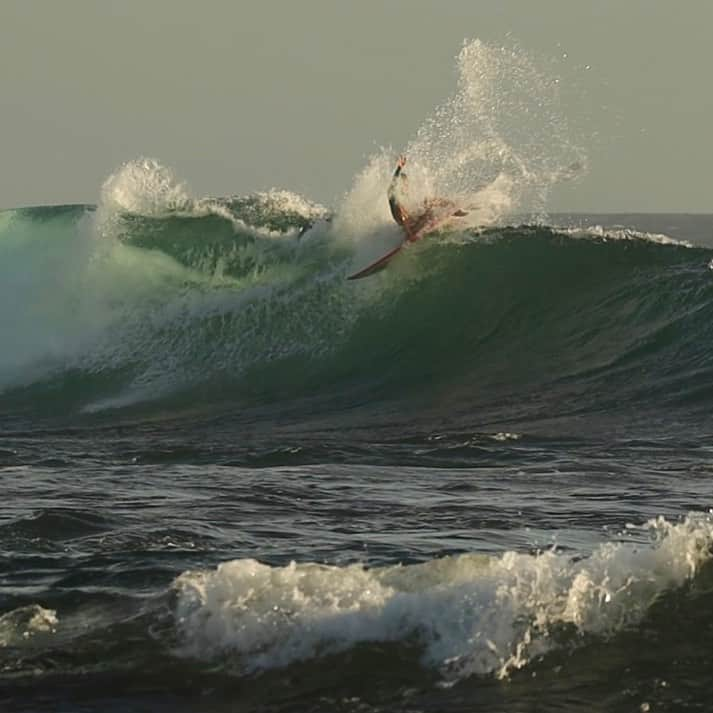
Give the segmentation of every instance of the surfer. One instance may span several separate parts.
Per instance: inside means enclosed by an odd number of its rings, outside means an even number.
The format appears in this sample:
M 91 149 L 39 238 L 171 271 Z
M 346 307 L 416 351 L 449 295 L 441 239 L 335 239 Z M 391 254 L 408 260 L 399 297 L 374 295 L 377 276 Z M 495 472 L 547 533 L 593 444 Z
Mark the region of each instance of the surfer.
M 436 217 L 436 211 L 442 215 L 444 210 L 456 209 L 450 214 L 455 217 L 463 217 L 467 215 L 465 211 L 458 209 L 454 203 L 446 199 L 434 198 L 424 200 L 423 212 L 416 217 L 412 217 L 404 205 L 404 199 L 408 191 L 408 182 L 407 175 L 402 171 L 407 159 L 403 155 L 399 157 L 387 194 L 390 210 L 394 220 L 404 231 L 407 241 L 414 241 L 421 237 L 422 232 Z
M 403 172 L 403 168 L 406 162 L 406 156 L 400 156 L 390 184 L 387 193 L 390 210 L 393 218 L 396 223 L 404 229 L 408 238 L 410 238 L 410 233 L 409 229 L 410 217 L 403 204 L 402 198 L 408 190 L 408 182 L 407 175 Z
M 364 268 L 348 276 L 347 279 L 354 280 L 369 276 L 384 269 L 389 263 L 404 247 L 408 243 L 417 241 L 429 232 L 433 231 L 442 226 L 447 226 L 453 217 L 465 217 L 469 212 L 459 209 L 454 201 L 444 198 L 428 198 L 424 200 L 422 209 L 414 217 L 410 214 L 404 203 L 407 197 L 408 189 L 407 177 L 403 170 L 406 160 L 405 156 L 400 156 L 387 193 L 390 210 L 394 220 L 404 231 L 405 239 L 398 245 Z

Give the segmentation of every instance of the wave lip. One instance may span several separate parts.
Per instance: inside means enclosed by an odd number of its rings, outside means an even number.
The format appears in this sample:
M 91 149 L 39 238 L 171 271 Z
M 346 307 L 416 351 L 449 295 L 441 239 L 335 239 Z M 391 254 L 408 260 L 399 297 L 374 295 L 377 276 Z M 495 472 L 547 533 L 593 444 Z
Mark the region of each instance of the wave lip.
M 342 567 L 308 563 L 274 567 L 251 560 L 225 562 L 212 571 L 185 572 L 173 583 L 177 594 L 175 617 L 182 642 L 181 654 L 210 660 L 237 656 L 245 673 L 269 669 L 348 650 L 361 643 L 418 642 L 423 664 L 439 671 L 446 684 L 474 675 L 506 676 L 566 642 L 581 641 L 585 635 L 606 638 L 640 622 L 661 595 L 691 579 L 710 557 L 713 543 L 713 517 L 709 514 L 692 514 L 676 525 L 660 517 L 632 530 L 650 537 L 639 542 L 606 542 L 580 561 L 551 551 L 534 555 L 509 552 L 497 557 L 465 554 L 414 565 L 368 569 L 358 564 Z
M 688 240 L 672 237 L 663 233 L 655 233 L 636 230 L 631 228 L 619 227 L 605 227 L 601 225 L 592 225 L 585 228 L 559 227 L 555 229 L 575 238 L 582 238 L 586 239 L 597 238 L 604 240 L 634 240 L 645 241 L 662 245 L 672 245 L 693 248 L 693 243 Z
M 236 232 L 252 232 L 255 238 L 282 235 L 296 229 L 304 230 L 316 221 L 327 217 L 328 212 L 325 207 L 290 191 L 273 189 L 248 195 L 219 198 L 195 198 L 185 183 L 178 180 L 171 170 L 155 159 L 140 158 L 124 164 L 103 183 L 96 224 L 105 235 L 116 235 L 130 240 L 143 232 L 152 232 L 161 227 L 161 220 L 175 219 L 162 227 L 177 228 L 176 219 L 196 219 L 212 217 L 225 221 Z M 165 243 L 171 243 L 172 235 L 162 235 Z

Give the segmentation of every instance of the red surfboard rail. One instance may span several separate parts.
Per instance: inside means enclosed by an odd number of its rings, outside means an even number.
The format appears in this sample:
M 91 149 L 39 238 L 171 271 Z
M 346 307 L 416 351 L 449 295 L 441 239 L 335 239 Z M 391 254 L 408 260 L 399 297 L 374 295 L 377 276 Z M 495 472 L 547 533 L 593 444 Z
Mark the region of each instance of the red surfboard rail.
M 381 257 L 357 272 L 347 277 L 348 280 L 354 280 L 369 276 L 385 268 L 392 258 L 396 256 L 401 251 L 408 241 L 405 240 L 400 244 Z

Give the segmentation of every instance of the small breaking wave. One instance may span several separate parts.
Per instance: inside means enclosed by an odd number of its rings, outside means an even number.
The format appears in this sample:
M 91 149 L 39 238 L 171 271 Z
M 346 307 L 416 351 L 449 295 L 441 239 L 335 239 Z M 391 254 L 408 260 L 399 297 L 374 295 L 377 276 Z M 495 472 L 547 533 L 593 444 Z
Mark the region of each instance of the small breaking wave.
M 635 541 L 608 541 L 580 560 L 552 551 L 535 554 L 509 552 L 497 557 L 467 554 L 411 565 L 368 569 L 358 564 L 341 567 L 304 563 L 275 568 L 250 559 L 224 562 L 217 569 L 183 573 L 174 584 L 177 595 L 175 619 L 182 642 L 180 654 L 214 661 L 238 656 L 240 670 L 247 673 L 275 668 L 344 651 L 363 643 L 417 642 L 423 666 L 436 669 L 446 683 L 477 675 L 504 677 L 563 645 L 585 644 L 587 637 L 606 639 L 640 623 L 663 592 L 682 587 L 710 559 L 713 542 L 713 519 L 707 514 L 691 514 L 677 525 L 659 517 L 636 529 Z

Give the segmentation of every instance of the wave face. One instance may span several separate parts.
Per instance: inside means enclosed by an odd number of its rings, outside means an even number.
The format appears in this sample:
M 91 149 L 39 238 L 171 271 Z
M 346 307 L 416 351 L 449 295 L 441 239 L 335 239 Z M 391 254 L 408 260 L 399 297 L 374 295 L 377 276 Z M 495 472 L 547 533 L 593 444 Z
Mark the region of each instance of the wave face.
M 5 347 L 0 355 L 0 385 L 7 410 L 84 414 L 129 407 L 155 408 L 217 402 L 241 408 L 320 395 L 347 409 L 368 399 L 377 404 L 392 401 L 447 402 L 449 411 L 476 407 L 495 415 L 517 398 L 521 411 L 550 418 L 620 405 L 694 403 L 712 386 L 713 290 L 708 267 L 710 252 L 660 235 L 605 228 L 499 227 L 441 233 L 409 248 L 385 273 L 354 283 L 344 278 L 395 237 L 385 231 L 360 241 L 339 233 L 339 223 L 326 220 L 324 210 L 285 193 L 225 200 L 163 215 L 103 214 L 104 207 L 74 206 L 5 211 L 0 228 L 1 272 L 0 326 Z

